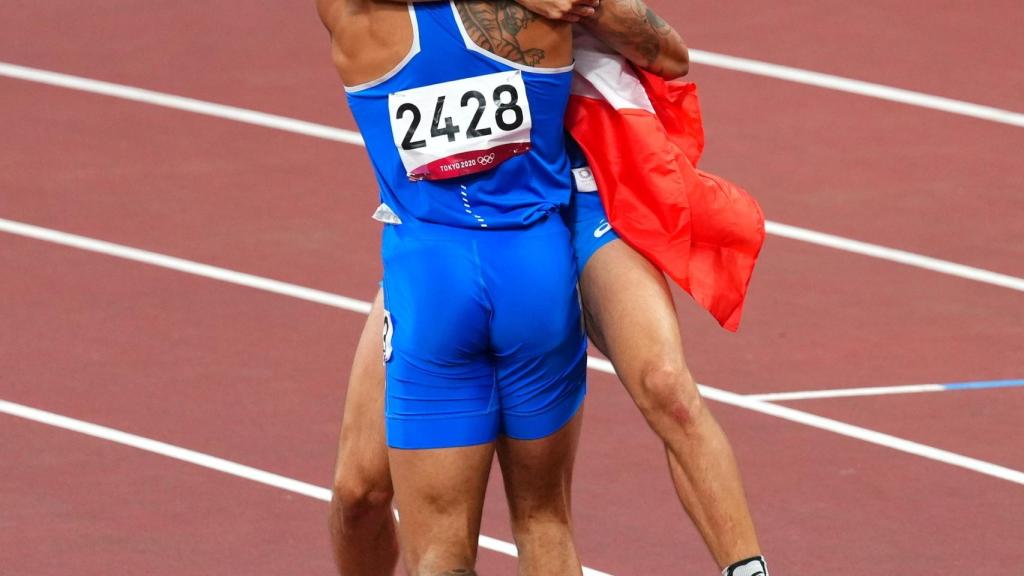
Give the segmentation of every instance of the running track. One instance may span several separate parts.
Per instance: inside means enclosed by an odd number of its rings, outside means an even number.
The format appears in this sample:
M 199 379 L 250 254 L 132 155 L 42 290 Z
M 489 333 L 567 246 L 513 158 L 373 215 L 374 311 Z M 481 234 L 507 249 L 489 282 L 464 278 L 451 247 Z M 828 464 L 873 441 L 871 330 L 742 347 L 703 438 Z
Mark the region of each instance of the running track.
M 224 465 L 230 475 L 193 465 L 103 439 L 6 414 L 0 416 L 0 566 L 9 574 L 179 574 L 183 573 L 332 574 L 321 499 L 329 482 L 348 366 L 363 317 L 356 311 L 376 290 L 378 229 L 370 219 L 375 189 L 363 151 L 357 146 L 0 75 L 0 218 L 271 279 L 357 300 L 289 296 L 16 234 L 0 233 L 0 407 L 27 406 L 194 451 L 281 475 L 278 479 Z M 736 445 L 764 545 L 780 574 L 890 574 L 931 569 L 1001 573 L 1022 563 L 1023 387 L 783 401 L 772 405 L 734 395 L 1024 378 L 1024 295 L 1021 291 L 772 235 L 761 260 L 741 334 L 726 335 L 683 298 L 678 299 L 691 365 L 718 401 L 711 404 Z M 975 267 L 1020 280 L 1024 275 L 1024 172 L 1018 159 L 1024 133 L 1018 126 L 698 64 L 691 75 L 702 87 L 709 142 L 704 165 L 754 190 L 771 220 Z M 110 1 L 87 9 L 71 2 L 12 2 L 0 10 L 0 62 L 122 84 L 351 130 L 353 125 L 328 62 L 324 36 L 310 7 L 183 3 Z M 1024 78 L 1012 48 L 1024 9 L 1012 2 L 989 2 L 966 13 L 949 3 L 894 8 L 890 3 L 796 3 L 767 12 L 755 2 L 652 2 L 699 49 L 806 69 L 1020 113 Z M 657 444 L 613 377 L 594 369 L 576 490 L 579 541 L 586 565 L 609 574 L 710 574 L 714 568 L 674 499 Z M 908 447 L 882 436 L 881 445 L 769 415 L 775 405 L 849 424 L 919 444 Z M 499 489 L 491 491 L 483 532 L 506 542 L 510 537 Z M 485 574 L 512 574 L 514 562 L 490 540 L 480 559 Z M 976 460 L 936 461 L 921 445 Z

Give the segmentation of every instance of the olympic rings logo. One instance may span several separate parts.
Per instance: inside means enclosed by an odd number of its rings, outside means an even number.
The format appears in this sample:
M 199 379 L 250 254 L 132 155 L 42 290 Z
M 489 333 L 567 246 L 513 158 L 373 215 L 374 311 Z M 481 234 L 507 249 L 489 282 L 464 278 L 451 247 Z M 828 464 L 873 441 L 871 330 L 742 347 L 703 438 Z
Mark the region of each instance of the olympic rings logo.
M 495 161 L 495 153 L 491 153 L 486 155 L 477 157 L 477 161 L 482 165 L 489 165 Z

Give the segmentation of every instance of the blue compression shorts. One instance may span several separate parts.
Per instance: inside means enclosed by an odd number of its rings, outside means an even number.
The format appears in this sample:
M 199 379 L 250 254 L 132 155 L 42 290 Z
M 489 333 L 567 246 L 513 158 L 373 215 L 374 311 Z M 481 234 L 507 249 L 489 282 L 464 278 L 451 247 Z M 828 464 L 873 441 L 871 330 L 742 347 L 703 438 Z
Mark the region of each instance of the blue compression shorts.
M 386 388 L 386 429 L 388 446 L 400 449 L 448 448 L 489 443 L 501 435 L 524 440 L 541 439 L 558 431 L 577 413 L 586 393 L 586 348 L 570 234 L 561 218 L 550 217 L 528 228 L 513 230 L 462 229 L 421 223 L 386 225 L 383 234 Z
M 572 203 L 565 216 L 573 234 L 573 246 L 578 270 L 581 275 L 591 257 L 602 247 L 620 238 L 608 222 L 603 205 L 599 196 L 595 178 L 582 151 L 573 139 L 567 135 L 567 147 L 572 169 Z

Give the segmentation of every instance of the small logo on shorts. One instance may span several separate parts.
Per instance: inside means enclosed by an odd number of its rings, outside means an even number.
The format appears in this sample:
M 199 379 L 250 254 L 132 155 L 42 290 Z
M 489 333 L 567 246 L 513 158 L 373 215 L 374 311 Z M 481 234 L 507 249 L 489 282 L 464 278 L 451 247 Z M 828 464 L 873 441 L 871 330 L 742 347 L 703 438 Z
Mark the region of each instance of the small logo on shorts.
M 611 225 L 603 218 L 598 227 L 594 231 L 593 236 L 596 238 L 601 238 L 613 229 Z
M 581 167 L 572 169 L 574 179 L 576 186 L 578 192 L 597 192 L 598 190 L 596 179 L 594 174 L 589 167 Z
M 495 161 L 496 156 L 493 152 L 489 154 L 477 157 L 477 160 L 481 165 L 489 165 Z
M 389 310 L 384 310 L 383 343 L 383 359 L 384 363 L 389 362 L 392 356 L 393 351 L 392 344 L 392 340 L 394 332 L 393 322 Z

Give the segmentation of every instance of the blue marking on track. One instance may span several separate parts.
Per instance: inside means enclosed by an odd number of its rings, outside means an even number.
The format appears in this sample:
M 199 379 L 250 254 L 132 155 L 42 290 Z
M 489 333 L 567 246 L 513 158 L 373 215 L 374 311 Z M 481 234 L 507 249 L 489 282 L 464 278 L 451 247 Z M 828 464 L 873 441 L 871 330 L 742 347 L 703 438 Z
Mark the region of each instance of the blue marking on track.
M 1016 380 L 1005 380 L 983 381 L 973 382 L 953 383 L 941 385 L 944 390 L 971 390 L 995 388 L 1024 387 L 1024 379 L 1018 379 Z

